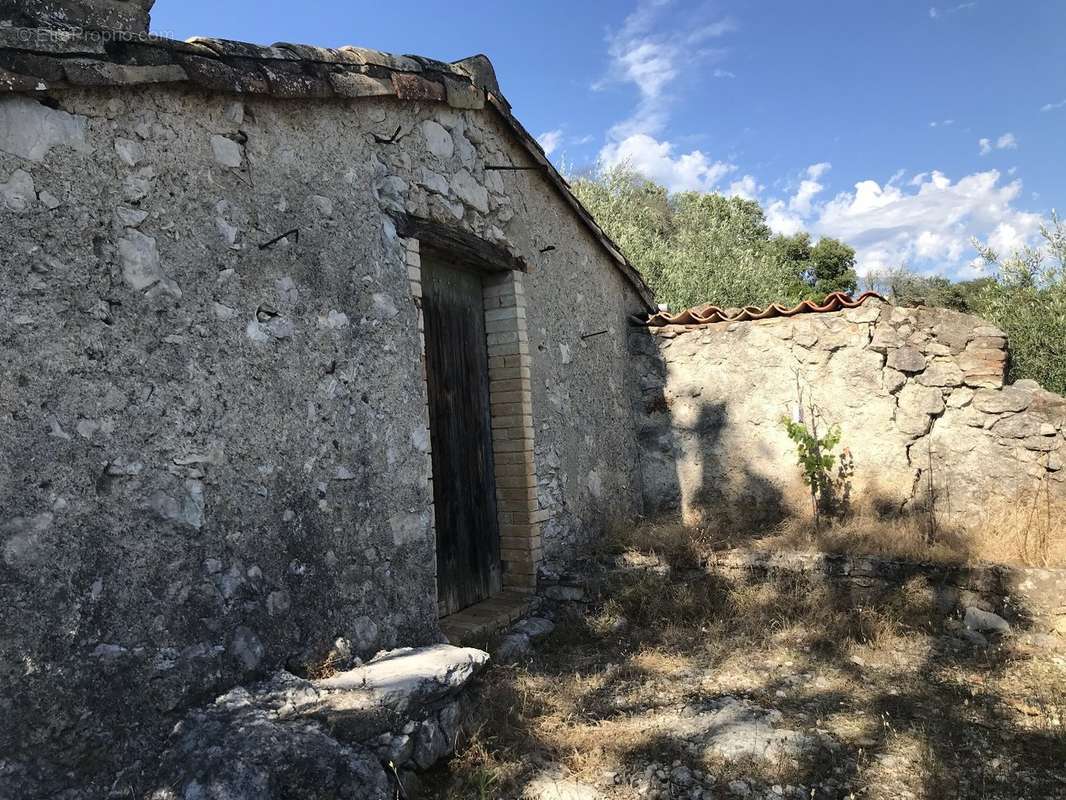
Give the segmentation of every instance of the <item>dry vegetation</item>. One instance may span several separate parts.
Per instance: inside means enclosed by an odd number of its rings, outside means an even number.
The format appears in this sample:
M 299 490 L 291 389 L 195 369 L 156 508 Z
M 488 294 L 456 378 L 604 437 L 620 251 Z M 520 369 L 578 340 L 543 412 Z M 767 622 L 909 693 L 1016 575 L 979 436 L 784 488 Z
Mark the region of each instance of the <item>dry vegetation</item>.
M 763 550 L 797 550 L 856 555 L 873 555 L 903 560 L 949 564 L 1003 564 L 1038 567 L 1066 567 L 1066 507 L 1051 505 L 1044 492 L 1019 498 L 1016 503 L 987 509 L 977 523 L 965 527 L 954 525 L 941 515 L 921 511 L 905 515 L 881 515 L 870 509 L 860 509 L 840 520 L 831 520 L 816 528 L 811 517 L 791 517 L 774 528 L 754 533 L 747 527 L 712 528 L 687 526 L 674 521 L 653 522 L 625 535 L 627 540 L 667 555 L 685 552 L 697 560 L 711 551 L 745 546 Z
M 1030 651 L 1011 638 L 984 648 L 964 640 L 957 620 L 946 618 L 919 580 L 864 601 L 800 578 L 772 580 L 733 579 L 703 570 L 685 570 L 723 540 L 703 532 L 679 536 L 677 528 L 650 525 L 629 541 L 614 543 L 626 554 L 604 579 L 596 602 L 584 613 L 570 613 L 527 663 L 490 669 L 454 761 L 430 778 L 430 796 L 450 800 L 522 797 L 536 776 L 560 769 L 609 798 L 735 797 L 743 781 L 753 797 L 776 797 L 775 784 L 786 796 L 812 798 L 1066 798 L 1066 659 L 1044 651 Z M 840 746 L 801 758 L 730 761 L 710 755 L 657 720 L 727 695 L 783 713 L 782 726 L 797 731 L 824 733 Z M 668 775 L 682 766 L 700 778 L 696 788 L 642 782 L 649 766 Z

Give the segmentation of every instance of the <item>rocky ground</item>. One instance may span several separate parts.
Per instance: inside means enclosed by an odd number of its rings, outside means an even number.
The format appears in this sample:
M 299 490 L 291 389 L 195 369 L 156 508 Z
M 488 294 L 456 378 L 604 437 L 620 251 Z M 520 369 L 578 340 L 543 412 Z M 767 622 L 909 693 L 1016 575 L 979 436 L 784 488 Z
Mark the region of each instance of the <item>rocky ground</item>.
M 454 759 L 425 778 L 424 794 L 438 799 L 519 798 L 526 800 L 592 800 L 596 798 L 815 798 L 982 798 L 1066 798 L 1066 652 L 1033 646 L 1023 630 L 999 630 L 996 619 L 935 608 L 920 587 L 903 585 L 865 606 L 803 577 L 769 579 L 677 570 L 633 552 L 615 562 L 586 600 L 557 604 L 541 611 L 556 624 L 537 623 L 525 633 L 510 636 L 484 681 Z

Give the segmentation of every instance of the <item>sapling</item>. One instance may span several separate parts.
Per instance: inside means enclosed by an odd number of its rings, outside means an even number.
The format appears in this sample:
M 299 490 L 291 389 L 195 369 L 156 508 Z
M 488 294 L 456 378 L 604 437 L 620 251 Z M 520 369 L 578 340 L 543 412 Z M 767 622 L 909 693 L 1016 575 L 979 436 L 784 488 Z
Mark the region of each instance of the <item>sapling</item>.
M 820 414 L 812 402 L 808 406 L 806 420 L 802 400 L 802 393 L 798 388 L 799 400 L 794 408 L 792 418 L 782 417 L 782 423 L 790 440 L 796 445 L 798 461 L 802 474 L 802 478 L 810 493 L 816 532 L 820 530 L 821 516 L 844 511 L 850 498 L 850 483 L 853 472 L 853 464 L 849 450 L 845 447 L 838 457 L 833 451 L 840 445 L 842 435 L 839 425 L 830 425 L 824 433 L 819 431 Z

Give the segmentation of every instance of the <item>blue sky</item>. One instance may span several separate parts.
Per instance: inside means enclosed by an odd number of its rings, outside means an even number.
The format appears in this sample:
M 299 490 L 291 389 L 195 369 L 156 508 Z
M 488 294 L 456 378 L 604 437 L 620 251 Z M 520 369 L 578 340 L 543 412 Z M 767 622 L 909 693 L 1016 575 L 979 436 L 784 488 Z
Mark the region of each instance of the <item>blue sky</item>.
M 760 200 L 774 229 L 837 236 L 857 247 L 863 270 L 905 265 L 919 270 L 974 278 L 972 236 L 1005 251 L 1036 239 L 1038 226 L 1053 208 L 1066 209 L 1066 3 L 1062 0 L 979 0 L 962 3 L 855 0 L 765 0 L 759 3 L 634 0 L 629 2 L 431 1 L 378 2 L 157 0 L 152 30 L 178 38 L 207 34 L 263 43 L 286 41 L 336 46 L 348 44 L 454 60 L 479 52 L 489 55 L 515 112 L 557 161 L 573 171 L 623 161 L 674 190 L 695 189 L 737 194 Z

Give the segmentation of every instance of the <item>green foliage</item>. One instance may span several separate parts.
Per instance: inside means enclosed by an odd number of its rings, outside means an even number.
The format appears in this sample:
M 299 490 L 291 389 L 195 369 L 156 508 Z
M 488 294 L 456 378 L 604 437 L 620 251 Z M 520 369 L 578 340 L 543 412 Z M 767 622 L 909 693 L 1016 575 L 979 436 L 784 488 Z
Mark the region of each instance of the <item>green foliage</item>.
M 1058 216 L 1053 213 L 1050 225 L 1041 227 L 1044 249 L 1027 248 L 1001 260 L 998 254 L 988 248 L 980 248 L 981 257 L 997 270 L 995 280 L 985 286 L 976 298 L 975 311 L 1004 330 L 1009 338 L 1012 355 L 1009 379 L 1031 378 L 1052 391 L 1066 395 L 1066 227 Z
M 1066 226 L 1058 216 L 1053 214 L 1049 225 L 1042 227 L 1043 248 L 1027 247 L 1004 258 L 994 251 L 975 242 L 981 258 L 995 269 L 994 276 L 961 282 L 952 282 L 945 277 L 916 275 L 903 268 L 873 276 L 869 280 L 870 287 L 885 294 L 899 305 L 942 307 L 976 315 L 993 323 L 1008 334 L 1012 356 L 1008 380 L 1033 379 L 1052 391 L 1066 395 Z
M 812 405 L 810 409 L 811 419 L 810 426 L 802 420 L 793 420 L 783 416 L 781 422 L 788 436 L 796 446 L 798 461 L 802 477 L 810 492 L 816 523 L 822 515 L 842 514 L 846 511 L 850 497 L 851 478 L 854 471 L 850 453 L 845 447 L 839 457 L 832 452 L 841 442 L 842 435 L 839 425 L 831 425 L 825 433 L 819 433 L 817 412 Z
M 660 301 L 677 310 L 707 303 L 727 307 L 795 302 L 839 289 L 852 292 L 855 288 L 854 251 L 837 241 L 825 238 L 812 247 L 808 233 L 791 237 L 773 236 L 759 203 L 741 198 L 693 192 L 670 195 L 667 190 L 620 166 L 592 176 L 572 180 L 573 191 L 642 273 Z
M 835 239 L 824 237 L 811 249 L 811 255 L 813 286 L 816 296 L 823 297 L 832 292 L 842 292 L 851 293 L 856 290 L 858 282 L 855 266 L 855 249 Z
M 967 313 L 976 313 L 978 296 L 988 285 L 995 282 L 994 278 L 983 278 L 956 283 L 941 275 L 920 275 L 903 268 L 872 274 L 866 277 L 865 286 L 890 298 L 898 305 L 912 307 L 917 306 L 940 307 Z

